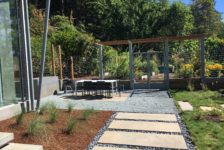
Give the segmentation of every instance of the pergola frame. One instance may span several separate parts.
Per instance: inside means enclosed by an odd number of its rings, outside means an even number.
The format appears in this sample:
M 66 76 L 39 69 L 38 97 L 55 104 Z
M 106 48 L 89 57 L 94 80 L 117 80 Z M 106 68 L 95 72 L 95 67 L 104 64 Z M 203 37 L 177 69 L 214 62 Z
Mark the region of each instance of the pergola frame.
M 150 38 L 140 39 L 124 40 L 106 41 L 97 43 L 98 46 L 99 44 L 99 74 L 100 80 L 103 80 L 104 79 L 103 60 L 103 46 L 107 46 L 124 45 L 128 45 L 129 47 L 129 51 L 130 77 L 130 83 L 131 89 L 134 89 L 134 65 L 133 48 L 133 44 L 155 43 L 165 43 L 164 59 L 165 67 L 165 77 L 164 77 L 166 89 L 169 89 L 169 42 L 174 41 L 196 40 L 199 40 L 200 46 L 200 51 L 201 73 L 201 81 L 204 82 L 205 76 L 205 45 L 204 41 L 206 36 L 204 34 L 200 34 L 201 35 L 176 36 L 172 37 L 166 37 Z

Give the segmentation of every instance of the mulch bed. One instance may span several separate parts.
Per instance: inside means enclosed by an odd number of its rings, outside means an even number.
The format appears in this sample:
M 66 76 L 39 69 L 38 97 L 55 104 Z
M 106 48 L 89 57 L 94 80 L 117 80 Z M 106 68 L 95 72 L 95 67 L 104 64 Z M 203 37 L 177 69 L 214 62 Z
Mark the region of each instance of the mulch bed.
M 46 112 L 43 116 L 39 115 L 45 122 L 45 129 L 39 134 L 34 136 L 28 135 L 30 136 L 24 136 L 27 135 L 27 128 L 29 123 L 37 114 L 33 112 L 25 114 L 23 120 L 22 124 L 18 125 L 15 125 L 15 118 L 10 119 L 0 122 L 0 132 L 13 132 L 16 139 L 12 142 L 18 143 L 43 145 L 44 150 L 84 150 L 95 136 L 101 127 L 103 127 L 105 122 L 109 119 L 113 112 L 99 112 L 91 114 L 87 121 L 82 119 L 82 115 L 83 111 L 75 110 L 70 114 L 64 110 L 59 110 L 59 116 L 56 123 L 51 124 L 47 122 L 48 118 L 48 114 Z M 67 120 L 71 114 L 71 116 L 77 119 L 77 125 L 73 134 L 69 135 L 64 132 L 66 126 Z

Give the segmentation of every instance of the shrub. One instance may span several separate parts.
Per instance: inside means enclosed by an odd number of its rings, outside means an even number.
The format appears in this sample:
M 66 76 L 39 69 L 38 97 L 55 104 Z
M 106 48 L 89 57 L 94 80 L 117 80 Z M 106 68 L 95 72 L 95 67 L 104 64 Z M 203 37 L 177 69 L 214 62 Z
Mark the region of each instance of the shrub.
M 73 111 L 73 107 L 76 106 L 72 103 L 68 103 L 67 108 L 68 113 L 71 113 Z
M 38 112 L 41 116 L 42 115 L 46 112 L 51 112 L 57 109 L 56 104 L 52 102 L 50 102 L 41 106 Z
M 194 85 L 191 81 L 191 80 L 188 81 L 187 90 L 190 91 L 194 91 L 195 90 Z
M 58 117 L 58 113 L 56 109 L 54 111 L 53 109 L 50 113 L 49 111 L 49 123 L 55 123 L 56 122 Z
M 43 121 L 39 118 L 35 117 L 37 118 L 35 118 L 29 123 L 28 128 L 28 132 L 27 130 L 28 135 L 36 135 L 42 131 L 43 131 L 44 127 L 45 127 Z
M 208 114 L 214 117 L 218 117 L 222 116 L 222 112 L 220 110 L 216 109 L 212 109 Z
M 23 119 L 24 113 L 23 112 L 19 114 L 16 116 L 16 125 L 20 125 L 21 124 Z
M 179 71 L 179 76 L 182 77 L 187 78 L 191 78 L 193 75 L 193 65 L 189 64 L 185 64 L 183 65 L 182 65 L 181 69 Z
M 70 116 L 67 122 L 65 132 L 68 134 L 72 134 L 77 124 L 77 121 Z
M 43 115 L 47 110 L 47 105 L 42 105 L 39 110 L 38 113 L 39 115 Z
M 47 111 L 50 112 L 57 109 L 57 107 L 55 103 L 53 102 L 51 102 L 47 104 Z
M 204 113 L 200 110 L 196 110 L 193 114 L 192 118 L 195 120 L 200 120 L 204 118 Z
M 201 87 L 203 91 L 208 91 L 209 90 L 207 85 L 205 83 L 201 83 Z
M 86 109 L 83 113 L 83 118 L 84 120 L 88 120 L 89 116 L 93 113 L 95 113 L 95 111 L 92 107 L 91 109 Z

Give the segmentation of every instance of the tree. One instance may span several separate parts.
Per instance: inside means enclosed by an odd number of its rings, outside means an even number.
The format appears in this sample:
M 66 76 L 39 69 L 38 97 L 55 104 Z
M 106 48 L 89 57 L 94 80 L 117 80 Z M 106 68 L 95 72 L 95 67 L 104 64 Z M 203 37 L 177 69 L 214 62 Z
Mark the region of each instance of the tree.
M 168 14 L 166 20 L 166 24 L 165 29 L 163 29 L 161 34 L 177 36 L 175 35 L 187 35 L 192 33 L 193 27 L 193 19 L 194 19 L 189 6 L 186 5 L 181 2 L 174 2 L 171 6 L 168 12 Z
M 213 0 L 193 0 L 193 2 L 191 6 L 192 11 L 195 19 L 194 20 L 194 25 L 195 27 L 194 32 L 197 33 L 215 34 L 216 34 L 220 31 L 221 25 L 221 16 L 215 9 L 215 1 Z

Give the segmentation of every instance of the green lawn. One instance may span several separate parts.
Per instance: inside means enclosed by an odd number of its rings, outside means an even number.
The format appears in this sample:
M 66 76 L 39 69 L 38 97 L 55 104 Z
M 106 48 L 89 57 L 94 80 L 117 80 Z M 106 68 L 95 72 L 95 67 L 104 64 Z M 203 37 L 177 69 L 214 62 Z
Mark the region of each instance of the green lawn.
M 172 95 L 175 101 L 175 102 L 180 101 L 186 101 L 190 102 L 193 106 L 195 111 L 191 112 L 182 112 L 181 115 L 187 127 L 191 134 L 192 139 L 198 150 L 224 150 L 224 121 L 219 122 L 209 121 L 204 118 L 196 119 L 195 119 L 198 115 L 199 113 L 204 115 L 208 113 L 206 113 L 199 111 L 199 107 L 202 106 L 210 106 L 215 107 L 223 111 L 220 117 L 223 121 L 223 116 L 224 110 L 220 108 L 220 104 L 224 104 L 224 98 L 220 96 L 217 92 L 209 91 L 195 91 L 191 92 L 187 91 L 172 91 Z

